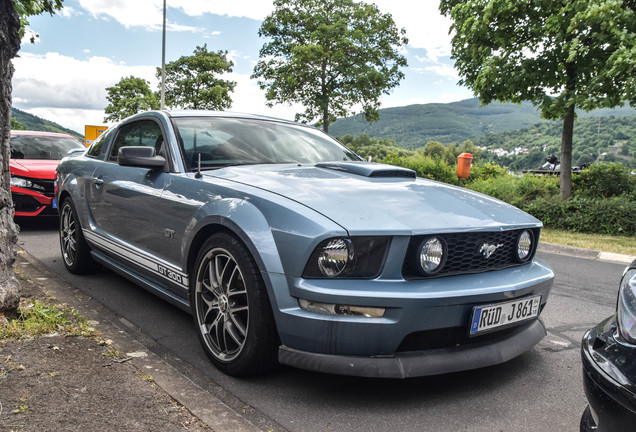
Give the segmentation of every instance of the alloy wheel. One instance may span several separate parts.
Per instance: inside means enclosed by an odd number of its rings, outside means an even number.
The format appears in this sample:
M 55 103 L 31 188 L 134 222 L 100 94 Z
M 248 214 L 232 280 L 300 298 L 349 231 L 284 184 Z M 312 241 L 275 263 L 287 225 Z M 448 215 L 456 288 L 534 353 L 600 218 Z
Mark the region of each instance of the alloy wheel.
M 213 355 L 222 362 L 230 362 L 239 356 L 245 345 L 248 334 L 249 322 L 248 296 L 244 279 L 240 268 L 236 260 L 227 250 L 220 248 L 214 248 L 209 251 L 201 261 L 197 274 L 196 289 L 196 317 L 203 339 Z

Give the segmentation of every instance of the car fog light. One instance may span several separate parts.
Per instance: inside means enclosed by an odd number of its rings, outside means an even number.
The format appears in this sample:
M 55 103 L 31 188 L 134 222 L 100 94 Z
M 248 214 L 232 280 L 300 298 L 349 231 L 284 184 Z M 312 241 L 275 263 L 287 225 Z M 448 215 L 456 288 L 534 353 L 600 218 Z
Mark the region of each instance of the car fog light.
M 619 289 L 617 311 L 619 328 L 621 336 L 628 342 L 632 344 L 636 344 L 636 269 L 631 269 L 625 273 L 620 282 Z
M 324 247 L 318 258 L 318 266 L 321 272 L 324 276 L 331 277 L 337 276 L 343 272 L 347 264 L 353 257 L 353 246 L 350 240 L 341 238 L 336 238 L 328 242 Z
M 534 241 L 532 232 L 528 230 L 524 230 L 519 237 L 517 243 L 517 257 L 520 262 L 524 262 L 528 260 L 531 254 L 533 249 L 533 245 Z
M 299 299 L 298 301 L 301 308 L 308 311 L 317 313 L 331 315 L 348 316 L 372 318 L 380 318 L 384 316 L 385 308 L 368 307 L 364 306 L 340 305 L 315 302 L 304 299 Z
M 436 273 L 442 268 L 446 258 L 445 245 L 441 239 L 437 237 L 433 237 L 424 241 L 420 247 L 419 260 L 420 267 L 423 272 L 428 275 Z

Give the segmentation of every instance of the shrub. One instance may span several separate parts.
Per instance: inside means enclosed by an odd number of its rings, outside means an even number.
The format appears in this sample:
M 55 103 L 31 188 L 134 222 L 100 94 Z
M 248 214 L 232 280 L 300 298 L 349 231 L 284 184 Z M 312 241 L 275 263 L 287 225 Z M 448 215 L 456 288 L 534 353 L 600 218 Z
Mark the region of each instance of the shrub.
M 630 200 L 625 195 L 608 198 L 575 197 L 571 199 L 564 200 L 559 197 L 541 197 L 520 207 L 540 220 L 547 227 L 578 232 L 630 236 L 636 235 L 636 218 L 632 215 L 636 214 L 636 201 Z
M 414 170 L 418 177 L 426 178 L 456 185 L 458 182 L 456 168 L 451 166 L 443 160 L 436 158 L 427 157 L 421 152 L 417 152 L 414 156 L 401 157 L 394 154 L 388 156 L 384 159 L 384 163 L 400 166 Z
M 583 171 L 578 175 L 573 176 L 573 187 L 575 194 L 582 196 L 595 197 L 603 197 L 607 198 L 617 196 L 626 193 L 636 193 L 636 176 L 630 173 L 628 168 L 623 165 L 614 163 L 602 163 L 592 165 Z
M 491 162 L 489 163 L 478 163 L 474 164 L 471 168 L 471 172 L 470 177 L 471 181 L 510 176 L 507 172 L 505 168 Z
M 559 192 L 559 179 L 551 176 L 539 176 L 527 175 L 520 177 L 509 175 L 501 175 L 501 176 L 482 179 L 473 181 L 468 187 L 472 189 L 500 199 L 518 207 L 522 207 L 526 203 L 530 202 L 540 197 L 549 197 L 558 196 Z

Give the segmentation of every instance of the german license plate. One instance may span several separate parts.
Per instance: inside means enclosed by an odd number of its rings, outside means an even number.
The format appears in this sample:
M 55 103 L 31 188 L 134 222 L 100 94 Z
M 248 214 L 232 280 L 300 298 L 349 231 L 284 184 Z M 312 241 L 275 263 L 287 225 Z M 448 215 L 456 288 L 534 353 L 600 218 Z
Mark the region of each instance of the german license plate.
M 52 208 L 57 208 L 57 203 L 56 199 L 53 199 L 52 202 Z
M 541 294 L 512 301 L 493 305 L 479 306 L 473 309 L 470 331 L 470 335 L 475 335 L 522 321 L 528 320 L 537 317 L 539 313 L 539 308 L 541 301 Z

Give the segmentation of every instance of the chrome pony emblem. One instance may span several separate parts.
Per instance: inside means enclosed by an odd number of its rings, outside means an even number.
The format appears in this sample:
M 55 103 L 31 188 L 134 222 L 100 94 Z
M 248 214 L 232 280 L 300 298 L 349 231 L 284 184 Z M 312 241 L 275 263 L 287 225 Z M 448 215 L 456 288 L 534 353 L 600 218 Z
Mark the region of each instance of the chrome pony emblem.
M 479 254 L 480 253 L 487 259 L 500 247 L 504 245 L 500 244 L 494 245 L 492 244 L 484 243 L 479 250 Z

